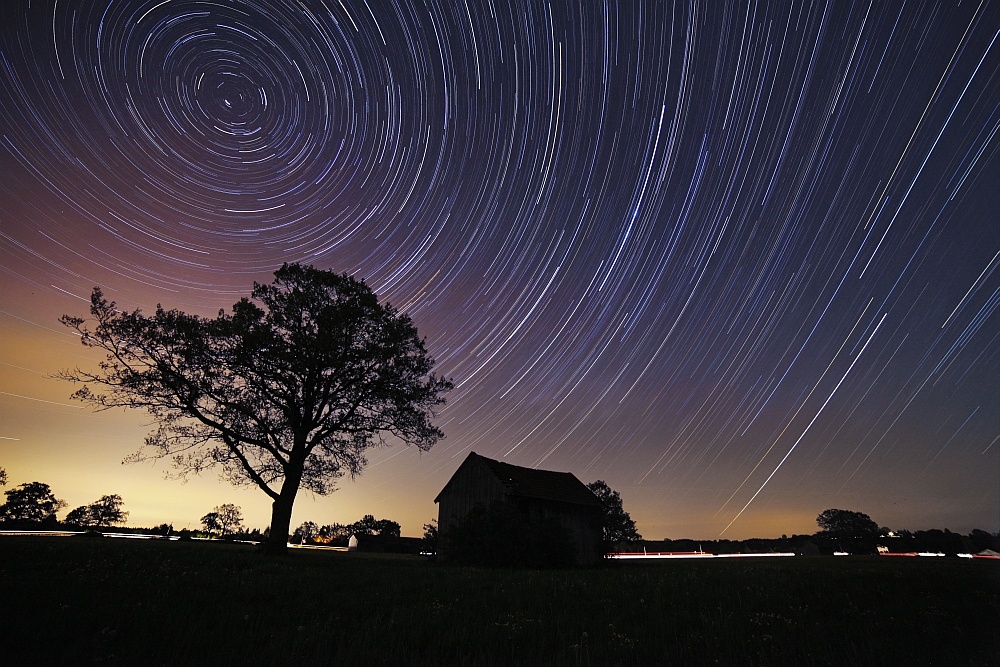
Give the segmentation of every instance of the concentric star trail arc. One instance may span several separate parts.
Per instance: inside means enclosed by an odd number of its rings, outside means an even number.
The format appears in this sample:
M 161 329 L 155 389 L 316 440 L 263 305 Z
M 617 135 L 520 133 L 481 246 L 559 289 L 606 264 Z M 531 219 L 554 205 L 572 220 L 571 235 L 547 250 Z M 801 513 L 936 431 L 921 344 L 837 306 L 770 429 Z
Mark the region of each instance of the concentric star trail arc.
M 66 388 L 41 380 L 61 367 L 90 363 L 75 340 L 51 326 L 62 313 L 78 313 L 96 284 L 124 308 L 164 306 L 213 316 L 285 262 L 304 262 L 362 277 L 385 299 L 410 314 L 454 389 L 439 417 L 448 437 L 427 454 L 376 453 L 371 472 L 313 507 L 320 524 L 373 512 L 395 518 L 411 535 L 434 514 L 433 498 L 467 451 L 610 482 L 650 537 L 759 536 L 815 530 L 815 515 L 831 506 L 864 510 L 884 525 L 1000 529 L 1000 314 L 1000 140 L 1000 3 L 820 3 L 432 1 L 266 0 L 8 0 L 0 11 L 0 326 L 0 462 L 12 477 L 33 476 L 80 491 L 80 502 L 145 478 L 151 471 L 116 467 L 79 481 L 53 462 L 120 461 L 143 432 L 124 417 L 85 415 L 65 407 Z M 205 513 L 174 497 L 147 506 L 150 525 Z M 246 500 L 247 518 L 267 515 Z

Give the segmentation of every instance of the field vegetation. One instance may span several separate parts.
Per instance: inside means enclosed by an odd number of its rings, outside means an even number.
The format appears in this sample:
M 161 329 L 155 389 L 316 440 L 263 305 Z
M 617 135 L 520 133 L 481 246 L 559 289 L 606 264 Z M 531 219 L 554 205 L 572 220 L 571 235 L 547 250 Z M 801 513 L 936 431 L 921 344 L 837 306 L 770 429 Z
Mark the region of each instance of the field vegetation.
M 420 557 L 298 550 L 285 557 L 263 557 L 251 546 L 236 544 L 129 540 L 105 538 L 0 536 L 0 592 L 4 613 L 0 636 L 5 664 L 252 665 L 316 664 L 403 665 L 887 665 L 995 665 L 1000 657 L 1000 562 L 947 558 L 812 557 L 697 561 L 611 562 L 589 569 L 515 571 L 441 566 Z

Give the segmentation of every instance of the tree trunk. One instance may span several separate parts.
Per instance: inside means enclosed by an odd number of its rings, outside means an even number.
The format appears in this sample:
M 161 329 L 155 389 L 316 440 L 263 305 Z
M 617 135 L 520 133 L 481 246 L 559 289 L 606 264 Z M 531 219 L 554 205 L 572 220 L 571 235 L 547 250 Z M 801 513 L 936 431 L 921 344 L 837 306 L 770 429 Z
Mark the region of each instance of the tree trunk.
M 261 552 L 268 555 L 285 555 L 287 551 L 287 542 L 289 533 L 294 497 L 287 499 L 283 497 L 272 502 L 272 514 L 268 536 L 261 547 Z
M 272 516 L 268 536 L 261 548 L 261 552 L 268 555 L 287 555 L 287 545 L 294 501 L 296 496 L 301 478 L 301 470 L 287 470 L 279 497 L 272 502 Z

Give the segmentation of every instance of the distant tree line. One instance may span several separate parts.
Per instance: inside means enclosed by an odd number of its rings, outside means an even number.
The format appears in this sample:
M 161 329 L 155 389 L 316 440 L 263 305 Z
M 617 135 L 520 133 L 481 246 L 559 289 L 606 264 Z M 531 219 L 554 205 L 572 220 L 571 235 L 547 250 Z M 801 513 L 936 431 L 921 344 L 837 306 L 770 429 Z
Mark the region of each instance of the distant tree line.
M 703 540 L 683 538 L 679 539 L 645 540 L 632 546 L 634 550 L 653 552 L 690 552 L 701 551 L 718 554 L 790 552 L 802 555 L 829 555 L 839 551 L 857 555 L 876 554 L 878 546 L 885 546 L 892 553 L 928 552 L 955 555 L 961 553 L 974 554 L 987 549 L 1000 551 L 1000 534 L 976 529 L 967 534 L 956 533 L 949 530 L 931 529 L 919 531 L 892 531 L 893 535 L 849 543 L 823 535 L 823 533 L 786 535 L 778 538 L 754 538 L 743 540 Z
M 399 523 L 388 519 L 378 519 L 369 514 L 350 524 L 333 523 L 320 526 L 311 521 L 306 521 L 296 528 L 291 537 L 291 544 L 309 544 L 324 545 L 345 542 L 352 536 L 364 536 L 401 537 L 401 527 Z
M 61 522 L 56 515 L 68 505 L 65 501 L 57 498 L 49 485 L 41 482 L 28 482 L 5 491 L 6 502 L 0 505 L 0 528 L 14 529 L 71 530 L 98 530 L 112 528 L 120 532 L 141 533 L 167 536 L 202 537 L 263 542 L 269 536 L 270 530 L 246 529 L 240 506 L 229 503 L 218 505 L 200 518 L 200 530 L 175 530 L 172 524 L 165 523 L 151 528 L 128 528 L 123 526 L 129 515 L 119 494 L 104 495 L 93 502 L 70 510 Z M 366 536 L 400 537 L 401 525 L 389 519 L 377 519 L 370 514 L 349 525 L 336 523 L 320 526 L 312 522 L 305 522 L 292 534 L 288 536 L 293 543 L 327 544 L 337 540 L 347 541 L 352 535 Z M 0 486 L 6 486 L 8 477 L 5 470 L 0 467 Z
M 1000 552 L 1000 534 L 976 529 L 966 535 L 939 529 L 917 531 L 895 530 L 880 526 L 865 513 L 839 509 L 826 509 L 817 517 L 818 533 L 769 539 L 723 540 L 667 539 L 655 541 L 643 540 L 628 512 L 624 511 L 620 495 L 600 479 L 587 485 L 603 503 L 603 538 L 606 551 L 628 548 L 632 550 L 727 553 L 792 552 L 809 555 L 841 551 L 855 554 L 876 553 L 878 546 L 891 552 L 974 553 L 989 549 Z M 0 508 L 0 529 L 114 529 L 122 532 L 223 538 L 262 542 L 269 536 L 269 528 L 246 530 L 240 506 L 220 504 L 201 518 L 202 531 L 178 530 L 166 523 L 150 528 L 123 527 L 129 515 L 120 494 L 103 495 L 92 503 L 70 510 L 61 523 L 56 515 L 68 505 L 56 497 L 49 485 L 38 481 L 23 483 L 4 492 L 7 501 Z M 526 518 L 501 507 L 473 513 L 450 539 L 457 542 L 462 562 L 501 565 L 548 566 L 570 560 L 560 527 L 555 525 L 530 525 Z M 333 523 L 320 526 L 310 521 L 303 522 L 288 538 L 295 544 L 346 544 L 351 535 L 397 538 L 401 535 L 400 523 L 387 519 L 378 519 L 369 514 L 350 524 Z M 435 553 L 438 541 L 437 521 L 424 525 L 424 551 Z M 533 553 L 526 555 L 516 545 L 533 544 Z M 8 483 L 7 471 L 0 467 L 0 487 Z
M 853 554 L 877 554 L 880 546 L 890 553 L 926 552 L 953 555 L 961 553 L 976 553 L 989 549 L 1000 552 L 1000 534 L 976 529 L 965 535 L 948 530 L 934 529 L 917 531 L 895 530 L 879 525 L 868 515 L 861 512 L 838 509 L 827 509 L 817 516 L 818 532 L 770 539 L 756 538 L 744 540 L 715 540 L 669 539 L 639 542 L 635 547 L 649 551 L 678 552 L 702 551 L 721 554 L 744 553 L 791 552 L 803 555 L 833 554 L 839 552 Z

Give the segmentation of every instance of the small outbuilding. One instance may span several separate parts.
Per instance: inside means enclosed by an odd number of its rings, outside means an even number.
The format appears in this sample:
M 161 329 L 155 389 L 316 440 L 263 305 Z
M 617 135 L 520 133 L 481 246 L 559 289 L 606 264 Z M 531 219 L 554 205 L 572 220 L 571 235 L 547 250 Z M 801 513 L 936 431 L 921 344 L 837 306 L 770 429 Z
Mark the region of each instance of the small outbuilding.
M 600 559 L 602 534 L 602 505 L 599 499 L 571 473 L 532 469 L 513 465 L 483 457 L 473 452 L 467 457 L 435 499 L 438 506 L 438 525 L 440 536 L 445 535 L 478 505 L 487 506 L 496 501 L 508 501 L 530 519 L 555 519 L 566 531 L 572 541 L 578 565 L 589 565 Z M 440 553 L 445 560 L 448 554 Z

